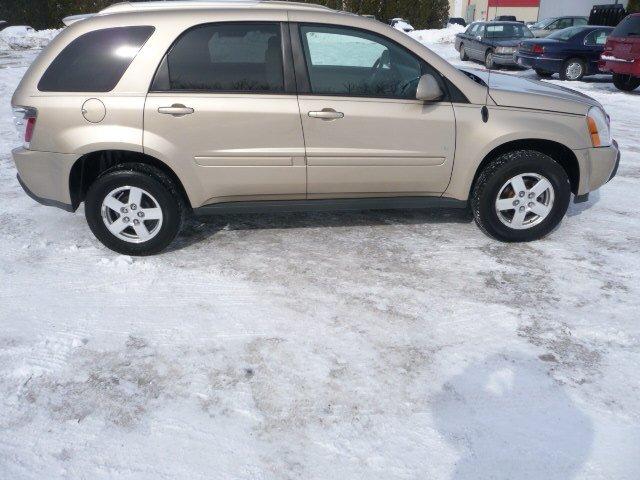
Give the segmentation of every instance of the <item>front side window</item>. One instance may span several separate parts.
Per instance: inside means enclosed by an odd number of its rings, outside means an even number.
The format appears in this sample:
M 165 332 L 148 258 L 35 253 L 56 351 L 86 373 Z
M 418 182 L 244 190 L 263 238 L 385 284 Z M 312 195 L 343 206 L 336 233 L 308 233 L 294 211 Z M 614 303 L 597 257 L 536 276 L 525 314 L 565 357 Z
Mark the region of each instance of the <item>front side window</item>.
M 276 23 L 223 23 L 203 25 L 190 29 L 179 38 L 167 55 L 166 61 L 169 90 L 180 91 L 232 92 L 258 92 L 275 93 L 284 91 L 283 59 L 281 41 L 280 26 Z
M 46 70 L 39 82 L 38 89 L 47 92 L 107 92 L 113 90 L 139 51 L 154 31 L 154 26 L 133 26 L 112 28 L 97 30 L 81 35 L 64 48 Z
M 402 47 L 383 37 L 364 31 L 344 27 L 314 26 L 300 26 L 300 31 L 312 93 L 317 94 L 381 97 L 415 99 L 417 84 L 426 65 Z

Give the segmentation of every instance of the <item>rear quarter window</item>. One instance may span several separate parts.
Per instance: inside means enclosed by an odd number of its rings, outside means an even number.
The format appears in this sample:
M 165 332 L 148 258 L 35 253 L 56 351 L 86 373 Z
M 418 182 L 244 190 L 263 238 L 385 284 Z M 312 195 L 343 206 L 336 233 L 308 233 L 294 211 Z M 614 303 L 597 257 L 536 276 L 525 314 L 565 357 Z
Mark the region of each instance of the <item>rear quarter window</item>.
M 113 90 L 141 48 L 155 30 L 153 26 L 132 26 L 97 30 L 81 35 L 64 48 L 48 67 L 38 84 L 38 90 L 46 92 L 107 92 Z

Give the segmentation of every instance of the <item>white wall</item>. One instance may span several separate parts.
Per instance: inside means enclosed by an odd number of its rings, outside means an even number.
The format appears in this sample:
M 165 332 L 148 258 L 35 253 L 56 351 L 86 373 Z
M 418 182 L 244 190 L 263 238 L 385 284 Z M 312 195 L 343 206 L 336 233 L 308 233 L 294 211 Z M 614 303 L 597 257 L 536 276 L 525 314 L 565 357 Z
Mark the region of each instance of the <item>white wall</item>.
M 539 19 L 557 16 L 569 15 L 584 16 L 588 17 L 593 5 L 613 4 L 615 0 L 540 0 Z M 627 0 L 620 0 L 618 1 L 626 7 L 627 3 Z

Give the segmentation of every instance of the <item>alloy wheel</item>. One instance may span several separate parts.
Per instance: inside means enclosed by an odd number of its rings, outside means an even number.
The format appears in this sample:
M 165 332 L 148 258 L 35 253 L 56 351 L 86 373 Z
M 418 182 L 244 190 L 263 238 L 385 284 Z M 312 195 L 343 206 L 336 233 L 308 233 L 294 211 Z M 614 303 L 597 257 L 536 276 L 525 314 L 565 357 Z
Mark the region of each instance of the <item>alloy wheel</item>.
M 528 229 L 540 224 L 548 217 L 553 207 L 555 196 L 554 188 L 548 179 L 536 173 L 524 173 L 513 177 L 503 184 L 499 191 L 495 203 L 495 210 L 500 221 L 510 228 L 520 230 Z
M 151 240 L 160 232 L 163 220 L 163 214 L 158 201 L 148 192 L 138 187 L 130 186 L 123 186 L 110 191 L 103 199 L 101 207 L 101 216 L 106 227 L 115 237 L 130 243 L 141 243 Z

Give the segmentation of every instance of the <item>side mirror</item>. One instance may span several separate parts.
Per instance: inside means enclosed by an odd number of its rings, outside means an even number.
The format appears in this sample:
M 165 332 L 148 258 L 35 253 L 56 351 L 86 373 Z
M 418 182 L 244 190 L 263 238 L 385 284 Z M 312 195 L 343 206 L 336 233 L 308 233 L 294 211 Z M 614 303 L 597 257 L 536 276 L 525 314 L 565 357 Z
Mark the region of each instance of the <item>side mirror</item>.
M 444 95 L 444 93 L 441 88 L 439 84 L 433 75 L 429 74 L 425 74 L 421 76 L 417 86 L 416 94 L 416 98 L 419 100 L 431 102 L 440 100 Z

